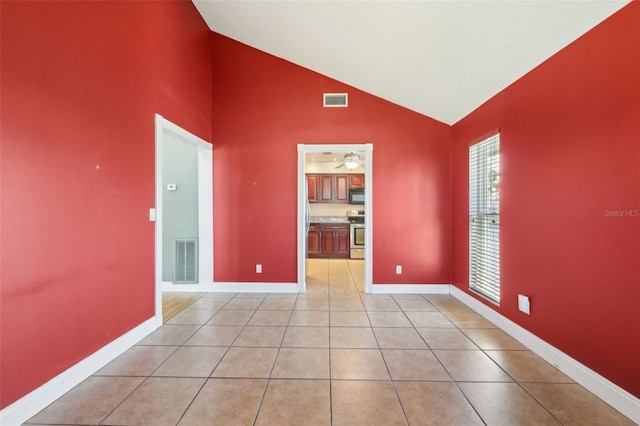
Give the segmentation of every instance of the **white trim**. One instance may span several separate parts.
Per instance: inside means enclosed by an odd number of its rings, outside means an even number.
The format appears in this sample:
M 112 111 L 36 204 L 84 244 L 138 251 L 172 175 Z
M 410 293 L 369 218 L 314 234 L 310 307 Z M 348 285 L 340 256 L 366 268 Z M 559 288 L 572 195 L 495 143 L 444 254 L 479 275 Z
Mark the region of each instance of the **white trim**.
M 298 283 L 258 283 L 250 282 L 244 283 L 236 282 L 222 283 L 216 282 L 210 291 L 217 292 L 237 292 L 244 293 L 242 292 L 259 293 L 298 293 Z
M 450 294 L 490 321 L 538 355 L 617 410 L 636 423 L 640 425 L 640 400 L 620 387 L 568 355 L 538 337 L 524 328 L 505 317 L 455 286 L 451 285 Z
M 373 293 L 373 217 L 373 163 L 372 158 L 373 144 L 367 142 L 365 152 L 365 164 L 366 168 L 365 175 L 365 255 L 364 282 L 364 289 L 365 293 Z
M 298 283 L 259 283 L 249 282 L 245 283 L 241 282 L 185 284 L 175 284 L 171 282 L 162 282 L 162 292 L 255 292 L 298 293 Z M 450 284 L 373 284 L 371 293 L 376 294 L 449 294 Z
M 297 263 L 298 279 L 297 286 L 297 290 L 300 294 L 306 292 L 306 258 L 307 244 L 306 237 L 307 205 L 308 201 L 304 199 L 307 195 L 305 168 L 305 152 L 304 145 L 298 143 L 297 147 L 298 155 L 298 175 L 297 214 Z
M 162 309 L 162 293 L 164 285 L 162 281 L 162 245 L 163 237 L 162 233 L 163 215 L 162 207 L 163 195 L 162 168 L 163 162 L 162 141 L 164 136 L 168 135 L 197 149 L 198 161 L 198 203 L 199 229 L 198 234 L 199 244 L 199 283 L 204 283 L 202 289 L 197 291 L 212 291 L 205 289 L 206 284 L 213 280 L 214 261 L 213 254 L 213 215 L 212 208 L 213 204 L 212 163 L 212 144 L 183 129 L 155 113 L 155 165 L 156 169 L 155 184 L 156 205 L 155 238 L 155 316 L 158 328 L 163 324 Z
M 198 274 L 198 281 L 206 283 L 213 281 L 213 207 L 212 199 L 213 189 L 213 156 L 211 143 L 205 146 L 199 145 L 198 150 L 198 226 L 199 241 L 198 248 L 198 263 L 199 267 Z
M 162 224 L 163 213 L 161 207 L 163 203 L 162 161 L 163 154 L 162 145 L 162 137 L 165 121 L 159 114 L 155 114 L 155 231 L 154 254 L 155 283 L 154 290 L 154 311 L 157 327 L 161 327 L 163 323 L 161 282 L 162 278 L 162 243 L 163 239 Z
M 373 284 L 371 293 L 378 294 L 449 294 L 450 284 Z
M 162 282 L 162 292 L 231 292 L 235 293 L 240 292 L 275 293 L 298 293 L 298 287 L 297 283 L 267 283 L 245 282 L 213 282 L 193 284 L 175 284 L 171 282 Z
M 137 343 L 157 328 L 155 318 L 152 317 L 101 348 L 36 389 L 0 411 L 0 425 L 20 425 L 56 400 Z
M 162 281 L 162 292 L 210 292 L 214 291 L 213 287 L 215 283 L 208 282 L 206 283 L 200 282 L 196 284 L 177 284 L 170 282 Z
M 306 200 L 305 153 L 338 152 L 356 152 L 363 153 L 366 168 L 365 173 L 365 242 L 364 292 L 372 293 L 373 247 L 373 217 L 372 210 L 373 200 L 372 196 L 373 190 L 373 163 L 372 159 L 373 143 L 365 144 L 346 144 L 342 145 L 330 144 L 298 144 L 298 198 L 297 202 L 298 210 L 297 238 L 298 264 L 298 292 L 304 293 L 306 289 L 305 277 L 306 271 L 305 205 Z

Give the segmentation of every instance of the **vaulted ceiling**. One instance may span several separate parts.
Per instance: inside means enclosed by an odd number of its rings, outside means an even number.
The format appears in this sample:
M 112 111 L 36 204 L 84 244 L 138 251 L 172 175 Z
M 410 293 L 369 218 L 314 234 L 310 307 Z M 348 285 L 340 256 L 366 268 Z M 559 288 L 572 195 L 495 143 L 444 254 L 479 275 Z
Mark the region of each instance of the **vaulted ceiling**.
M 292 0 L 284 1 L 192 0 L 211 30 L 258 49 L 448 124 L 453 124 L 628 3 L 628 0 L 508 1 L 489 0 L 469 1 L 444 0 L 440 1 L 312 1 Z

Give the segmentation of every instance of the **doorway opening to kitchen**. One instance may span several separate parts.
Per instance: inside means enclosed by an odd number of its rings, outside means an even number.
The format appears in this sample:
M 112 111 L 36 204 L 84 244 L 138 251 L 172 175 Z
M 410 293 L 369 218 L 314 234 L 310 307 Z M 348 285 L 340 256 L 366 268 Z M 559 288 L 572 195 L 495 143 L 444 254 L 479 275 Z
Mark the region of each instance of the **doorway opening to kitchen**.
M 372 199 L 372 161 L 373 143 L 336 145 L 318 144 L 298 144 L 298 292 L 305 292 L 318 285 L 317 278 L 323 275 L 326 269 L 327 285 L 350 285 L 348 281 L 352 280 L 353 287 L 358 292 L 370 293 L 372 289 Z M 335 278 L 332 284 L 332 273 Z

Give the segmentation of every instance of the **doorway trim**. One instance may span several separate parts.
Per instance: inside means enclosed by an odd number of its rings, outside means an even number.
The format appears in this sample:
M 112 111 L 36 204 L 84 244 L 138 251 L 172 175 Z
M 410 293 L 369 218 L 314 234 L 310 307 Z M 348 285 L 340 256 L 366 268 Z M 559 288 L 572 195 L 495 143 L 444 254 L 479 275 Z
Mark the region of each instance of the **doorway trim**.
M 305 155 L 307 153 L 338 152 L 356 152 L 364 154 L 366 168 L 365 175 L 365 242 L 364 293 L 373 293 L 372 279 L 373 251 L 372 247 L 373 235 L 372 195 L 373 189 L 373 163 L 372 158 L 373 146 L 372 142 L 363 144 L 298 144 L 298 192 L 297 203 L 298 209 L 297 213 L 298 221 L 297 245 L 298 259 L 298 292 L 302 293 L 306 292 L 306 231 L 306 211 L 305 207 L 306 201 Z
M 212 144 L 200 138 L 185 130 L 156 113 L 155 118 L 155 230 L 155 284 L 154 307 L 156 323 L 158 327 L 163 324 L 162 305 L 162 299 L 163 283 L 162 279 L 163 225 L 163 197 L 164 185 L 162 180 L 163 153 L 162 149 L 164 138 L 170 137 L 193 147 L 197 149 L 198 175 L 198 284 L 180 284 L 180 291 L 205 291 L 202 287 L 213 283 L 214 272 L 213 257 L 213 219 Z

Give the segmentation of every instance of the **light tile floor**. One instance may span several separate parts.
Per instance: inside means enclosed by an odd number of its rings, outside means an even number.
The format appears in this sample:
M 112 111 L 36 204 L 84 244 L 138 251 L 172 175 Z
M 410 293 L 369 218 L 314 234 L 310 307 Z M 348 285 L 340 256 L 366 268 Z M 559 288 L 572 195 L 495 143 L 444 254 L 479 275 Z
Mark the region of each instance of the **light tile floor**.
M 206 294 L 167 323 L 28 421 L 28 424 L 193 425 L 546 425 L 632 425 L 632 422 L 453 297 L 446 295 L 371 295 L 362 293 L 362 261 L 315 259 L 309 262 L 308 288 L 306 294 Z

